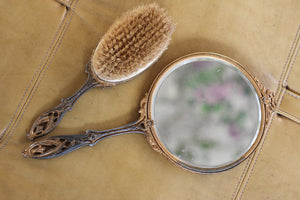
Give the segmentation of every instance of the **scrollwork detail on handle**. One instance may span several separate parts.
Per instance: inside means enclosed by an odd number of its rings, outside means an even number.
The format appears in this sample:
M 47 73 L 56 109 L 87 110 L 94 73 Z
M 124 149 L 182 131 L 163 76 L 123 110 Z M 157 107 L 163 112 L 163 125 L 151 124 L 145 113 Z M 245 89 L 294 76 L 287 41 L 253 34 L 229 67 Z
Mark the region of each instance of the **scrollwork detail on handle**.
M 76 93 L 69 97 L 61 100 L 61 103 L 55 107 L 44 113 L 39 117 L 35 120 L 27 136 L 28 139 L 32 140 L 39 137 L 43 136 L 47 134 L 55 128 L 63 117 L 66 112 L 71 110 L 73 106 L 80 96 L 90 89 L 96 87 L 96 86 L 100 86 L 104 88 L 107 87 L 111 87 L 116 85 L 116 83 L 107 82 L 102 80 L 95 74 L 91 68 L 90 64 L 87 64 L 86 69 L 86 73 L 88 74 L 88 78 L 84 84 Z
M 45 159 L 57 157 L 65 154 L 81 147 L 89 145 L 89 146 L 93 146 L 101 140 L 108 137 L 129 133 L 141 133 L 148 136 L 147 138 L 151 137 L 150 129 L 155 123 L 147 117 L 147 93 L 146 96 L 141 100 L 139 113 L 140 113 L 139 119 L 135 122 L 127 125 L 112 129 L 99 131 L 87 130 L 84 134 L 74 135 L 66 135 L 56 136 L 46 139 L 35 142 L 22 152 L 24 157 Z M 156 150 L 154 141 L 150 143 L 152 147 Z
M 41 142 L 36 142 L 29 146 L 29 148 L 25 149 L 22 154 L 25 158 L 29 158 L 27 157 L 34 158 L 41 158 L 49 156 L 53 156 L 57 154 L 59 154 L 65 150 L 70 148 L 70 147 L 75 145 L 77 142 L 76 140 L 72 140 L 70 141 L 64 138 L 57 138 L 53 137 L 40 141 Z

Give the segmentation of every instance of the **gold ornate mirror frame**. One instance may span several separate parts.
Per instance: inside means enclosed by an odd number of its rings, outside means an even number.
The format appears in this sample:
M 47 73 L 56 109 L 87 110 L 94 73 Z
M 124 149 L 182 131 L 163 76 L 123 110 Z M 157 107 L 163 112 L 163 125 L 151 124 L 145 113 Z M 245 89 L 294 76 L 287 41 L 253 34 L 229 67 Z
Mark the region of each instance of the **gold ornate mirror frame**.
M 147 113 L 146 117 L 148 121 L 154 121 L 153 110 L 153 105 L 155 98 L 156 93 L 161 83 L 167 75 L 177 68 L 189 62 L 196 61 L 200 58 L 208 57 L 213 58 L 224 61 L 232 65 L 241 71 L 247 78 L 253 86 L 257 94 L 259 99 L 260 109 L 260 127 L 258 133 L 255 140 L 245 154 L 234 162 L 220 167 L 210 168 L 205 168 L 199 167 L 192 165 L 186 163 L 174 156 L 165 146 L 160 140 L 155 128 L 155 123 L 151 123 L 148 134 L 147 139 L 151 145 L 154 150 L 164 155 L 165 156 L 176 165 L 180 167 L 188 170 L 193 172 L 208 173 L 214 173 L 224 171 L 232 168 L 240 163 L 244 160 L 255 150 L 261 139 L 265 129 L 265 127 L 269 120 L 275 106 L 275 101 L 274 94 L 264 87 L 260 81 L 249 73 L 243 66 L 236 61 L 228 57 L 219 54 L 213 53 L 207 53 L 195 53 L 184 56 L 176 60 L 168 65 L 157 77 L 150 88 L 149 95 L 146 96 L 146 100 L 147 104 L 145 113 Z
M 266 125 L 269 121 L 271 115 L 276 104 L 275 101 L 274 94 L 267 89 L 239 63 L 225 56 L 213 53 L 194 53 L 182 57 L 169 64 L 157 77 L 153 83 L 149 91 L 141 101 L 140 104 L 140 117 L 136 122 L 117 128 L 101 131 L 97 131 L 87 130 L 84 134 L 76 135 L 55 136 L 42 140 L 36 142 L 23 151 L 23 157 L 38 158 L 44 159 L 57 157 L 87 145 L 92 146 L 101 140 L 107 137 L 128 133 L 141 133 L 146 135 L 146 139 L 154 150 L 163 155 L 176 165 L 191 172 L 204 173 L 214 173 L 224 171 L 234 167 L 244 160 L 255 150 L 261 139 Z M 253 86 L 258 96 L 260 107 L 260 121 L 259 130 L 255 139 L 245 154 L 233 162 L 219 167 L 207 168 L 192 165 L 179 159 L 170 152 L 160 140 L 155 126 L 153 108 L 154 106 L 155 96 L 160 85 L 163 81 L 165 77 L 177 68 L 192 61 L 195 61 L 200 58 L 212 58 L 226 62 L 234 66 L 244 74 Z

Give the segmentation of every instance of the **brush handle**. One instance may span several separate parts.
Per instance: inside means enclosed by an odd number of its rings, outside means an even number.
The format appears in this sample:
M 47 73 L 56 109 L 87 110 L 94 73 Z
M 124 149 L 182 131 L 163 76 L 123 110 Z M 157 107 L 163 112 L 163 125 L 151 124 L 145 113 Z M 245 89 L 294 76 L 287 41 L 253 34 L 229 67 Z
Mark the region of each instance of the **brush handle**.
M 27 138 L 31 140 L 45 135 L 52 131 L 58 124 L 66 112 L 71 110 L 74 104 L 82 94 L 83 94 L 90 89 L 98 85 L 98 83 L 93 81 L 92 79 L 88 79 L 82 87 L 73 95 L 65 99 L 62 99 L 60 104 L 49 110 L 38 117 L 33 124 L 31 128 L 29 133 L 27 134 Z
M 146 134 L 146 129 L 144 123 L 145 122 L 141 119 L 134 123 L 130 124 L 117 128 L 101 131 L 95 131 L 89 130 L 85 132 L 87 133 L 76 135 L 70 135 L 54 136 L 47 139 L 42 140 L 35 142 L 26 149 L 22 153 L 25 158 L 32 158 L 45 159 L 54 158 L 60 156 L 87 145 L 93 146 L 101 140 L 108 137 L 129 133 L 139 133 Z
M 109 83 L 107 83 L 101 80 L 95 75 L 91 69 L 90 64 L 87 64 L 86 69 L 86 73 L 88 74 L 88 78 L 87 80 L 81 88 L 73 95 L 65 99 L 62 99 L 60 104 L 44 113 L 37 118 L 34 122 L 31 128 L 29 133 L 27 134 L 27 138 L 31 140 L 45 135 L 52 131 L 58 124 L 66 112 L 71 110 L 74 104 L 82 94 L 83 94 L 90 89 L 96 87 L 96 86 L 109 87 L 113 85 Z

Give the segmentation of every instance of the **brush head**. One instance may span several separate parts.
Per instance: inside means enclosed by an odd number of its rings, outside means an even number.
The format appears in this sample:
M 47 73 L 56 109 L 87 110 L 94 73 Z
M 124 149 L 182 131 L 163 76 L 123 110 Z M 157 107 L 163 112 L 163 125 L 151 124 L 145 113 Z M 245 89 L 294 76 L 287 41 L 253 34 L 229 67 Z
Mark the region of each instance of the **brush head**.
M 100 41 L 93 54 L 91 59 L 91 63 L 94 71 L 100 79 L 111 82 L 119 82 L 127 80 L 140 73 L 153 63 L 166 49 L 168 45 L 175 27 L 175 25 L 167 14 L 167 12 L 156 4 L 148 4 L 150 5 L 140 6 L 126 13 L 114 23 Z

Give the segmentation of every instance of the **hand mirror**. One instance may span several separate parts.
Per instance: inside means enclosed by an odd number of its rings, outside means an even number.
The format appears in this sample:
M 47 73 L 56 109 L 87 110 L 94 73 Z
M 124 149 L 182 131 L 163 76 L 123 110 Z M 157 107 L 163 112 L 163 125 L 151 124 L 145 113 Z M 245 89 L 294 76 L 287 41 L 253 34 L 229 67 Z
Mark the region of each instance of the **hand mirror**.
M 212 53 L 194 53 L 180 58 L 168 65 L 156 78 L 149 91 L 140 103 L 140 118 L 134 123 L 110 130 L 96 131 L 89 130 L 80 135 L 72 135 L 56 136 L 35 142 L 23 152 L 23 157 L 40 158 L 51 158 L 59 156 L 88 145 L 92 146 L 102 139 L 112 136 L 127 133 L 141 133 L 145 135 L 152 148 L 166 157 L 176 165 L 193 172 L 208 173 L 220 172 L 231 168 L 237 165 L 249 156 L 256 148 L 263 134 L 264 128 L 269 119 L 275 105 L 274 94 L 264 88 L 260 82 L 246 71 L 239 63 L 227 57 Z

